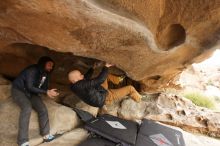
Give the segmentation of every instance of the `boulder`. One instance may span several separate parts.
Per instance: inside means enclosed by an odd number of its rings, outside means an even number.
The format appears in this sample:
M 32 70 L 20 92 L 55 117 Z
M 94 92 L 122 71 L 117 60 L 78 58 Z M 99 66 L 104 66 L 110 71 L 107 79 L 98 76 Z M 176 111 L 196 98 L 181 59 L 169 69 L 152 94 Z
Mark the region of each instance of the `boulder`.
M 84 140 L 89 136 L 89 134 L 86 130 L 78 128 L 79 129 L 75 129 L 69 132 L 64 133 L 62 136 L 48 143 L 44 143 L 39 145 L 40 146 L 76 146 Z
M 10 81 L 7 80 L 0 75 L 0 95 L 1 93 L 0 97 L 0 101 L 1 103 L 4 99 L 5 100 L 10 97 L 10 92 L 11 86 Z
M 19 112 L 20 110 L 18 106 L 13 102 L 12 98 L 8 98 L 8 99 L 2 102 L 0 102 L 0 120 L 0 132 L 0 145 L 5 145 L 16 146 L 16 140 L 18 129 L 18 124 Z M 71 109 L 67 107 L 60 105 L 49 99 L 44 99 L 44 101 L 48 109 L 50 123 L 51 131 L 52 134 L 58 133 L 61 134 L 70 131 L 78 126 L 80 122 L 75 112 Z M 43 139 L 42 138 L 39 134 L 39 127 L 37 115 L 34 109 L 31 115 L 29 129 L 29 135 L 30 141 L 32 145 L 36 145 L 42 143 Z
M 220 25 L 220 9 L 218 0 L 207 1 L 203 0 L 199 1 L 194 1 L 188 0 L 180 1 L 140 0 L 142 1 L 122 0 L 80 0 L 74 1 L 64 0 L 60 1 L 38 0 L 27 1 L 19 0 L 5 0 L 0 2 L 0 73 L 13 77 L 15 77 L 23 67 L 35 62 L 36 58 L 43 55 L 52 55 L 51 50 L 58 52 L 59 56 L 56 61 L 59 63 L 59 73 L 55 76 L 56 81 L 67 83 L 67 79 L 59 77 L 70 70 L 76 62 L 72 60 L 71 56 L 76 55 L 110 62 L 116 65 L 117 67 L 126 72 L 127 76 L 137 81 L 142 81 L 145 91 L 150 89 L 153 84 L 153 90 L 161 91 L 163 88 L 176 86 L 172 84 L 172 78 L 178 75 L 187 66 L 195 62 L 203 60 L 210 56 L 211 52 L 215 50 L 218 45 Z
M 126 99 L 119 103 L 109 106 L 105 106 L 101 112 L 102 114 L 106 113 L 121 117 L 122 118 L 136 121 L 145 118 L 150 119 L 179 127 L 185 130 L 195 133 L 200 133 L 215 137 L 220 137 L 220 120 L 219 122 L 220 117 L 220 113 L 204 108 L 198 107 L 189 100 L 177 95 L 171 94 L 162 93 L 157 97 L 149 97 L 143 94 L 143 100 L 139 103 L 137 103 L 130 98 Z
M 0 102 L 4 100 L 5 100 L 10 97 L 10 93 L 11 85 L 0 85 L 0 94 L 1 94 L 0 98 Z

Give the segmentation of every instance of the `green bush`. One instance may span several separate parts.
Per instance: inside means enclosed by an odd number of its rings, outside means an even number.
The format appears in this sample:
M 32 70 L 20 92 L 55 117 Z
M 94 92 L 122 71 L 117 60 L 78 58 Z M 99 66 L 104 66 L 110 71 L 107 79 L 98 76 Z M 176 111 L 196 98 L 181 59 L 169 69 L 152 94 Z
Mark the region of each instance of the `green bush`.
M 194 92 L 196 93 L 185 93 L 184 96 L 185 97 L 192 101 L 195 105 L 208 108 L 210 109 L 214 109 L 215 107 L 215 105 L 211 99 L 211 97 L 208 97 L 200 93 Z

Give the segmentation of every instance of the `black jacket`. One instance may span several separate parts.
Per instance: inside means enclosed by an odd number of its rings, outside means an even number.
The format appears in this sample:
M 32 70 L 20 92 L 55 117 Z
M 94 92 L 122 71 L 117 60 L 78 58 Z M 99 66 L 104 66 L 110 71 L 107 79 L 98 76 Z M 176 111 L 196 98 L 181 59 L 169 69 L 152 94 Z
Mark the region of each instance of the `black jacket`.
M 108 74 L 108 68 L 106 67 L 104 67 L 101 72 L 96 78 L 92 79 L 89 78 L 92 76 L 93 71 L 92 67 L 84 76 L 84 80 L 81 80 L 73 84 L 71 84 L 71 90 L 81 99 L 86 103 L 92 106 L 98 107 L 102 107 L 104 104 L 107 93 L 107 89 L 106 91 L 101 85 L 106 79 Z
M 47 61 L 51 61 L 54 62 L 48 57 L 41 57 L 37 64 L 36 64 L 29 66 L 23 70 L 13 82 L 12 85 L 12 87 L 18 89 L 23 92 L 24 92 L 27 97 L 29 97 L 33 95 L 43 94 L 47 94 L 46 93 L 48 89 L 49 79 L 49 73 L 47 73 L 44 69 L 45 65 Z M 43 83 L 44 84 L 41 84 L 42 78 L 43 76 L 45 79 Z

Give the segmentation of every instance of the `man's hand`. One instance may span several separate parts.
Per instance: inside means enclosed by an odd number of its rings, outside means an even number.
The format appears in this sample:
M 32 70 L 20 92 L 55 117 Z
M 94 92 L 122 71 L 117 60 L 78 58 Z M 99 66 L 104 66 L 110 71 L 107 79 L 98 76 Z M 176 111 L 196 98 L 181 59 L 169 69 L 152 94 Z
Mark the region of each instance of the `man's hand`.
M 59 95 L 59 94 L 56 90 L 58 89 L 49 89 L 51 90 L 47 90 L 47 95 L 51 98 L 53 98 Z
M 110 67 L 114 65 L 113 64 L 107 63 L 105 65 L 106 67 Z

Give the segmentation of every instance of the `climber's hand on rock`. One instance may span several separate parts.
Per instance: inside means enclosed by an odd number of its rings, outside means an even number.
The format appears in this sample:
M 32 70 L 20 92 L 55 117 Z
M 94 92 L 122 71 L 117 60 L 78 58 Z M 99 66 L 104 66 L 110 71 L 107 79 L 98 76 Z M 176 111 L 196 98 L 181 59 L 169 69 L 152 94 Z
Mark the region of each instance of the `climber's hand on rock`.
M 108 67 L 115 66 L 113 64 L 107 63 L 106 62 L 105 66 Z

